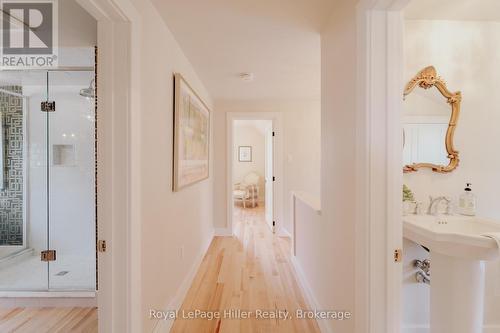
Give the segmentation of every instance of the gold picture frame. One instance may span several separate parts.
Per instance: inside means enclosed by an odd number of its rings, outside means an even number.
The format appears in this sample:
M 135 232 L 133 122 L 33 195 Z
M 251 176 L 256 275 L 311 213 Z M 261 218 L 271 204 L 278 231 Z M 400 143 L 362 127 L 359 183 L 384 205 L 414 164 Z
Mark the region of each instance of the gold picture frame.
M 417 73 L 417 75 L 408 82 L 404 89 L 403 98 L 404 99 L 417 87 L 424 89 L 436 88 L 451 106 L 451 114 L 445 139 L 445 145 L 449 161 L 449 165 L 440 165 L 429 163 L 415 163 L 410 165 L 406 165 L 402 168 L 404 173 L 415 172 L 422 168 L 431 168 L 433 172 L 442 173 L 447 173 L 451 172 L 457 168 L 459 164 L 459 153 L 454 147 L 454 136 L 460 112 L 460 108 L 462 96 L 460 91 L 454 92 L 449 91 L 444 81 L 437 74 L 436 70 L 433 66 L 429 66 Z
M 180 73 L 174 73 L 174 117 L 173 121 L 174 125 L 173 154 L 173 191 L 175 192 L 206 179 L 209 177 L 210 152 L 210 111 L 208 107 L 182 76 Z

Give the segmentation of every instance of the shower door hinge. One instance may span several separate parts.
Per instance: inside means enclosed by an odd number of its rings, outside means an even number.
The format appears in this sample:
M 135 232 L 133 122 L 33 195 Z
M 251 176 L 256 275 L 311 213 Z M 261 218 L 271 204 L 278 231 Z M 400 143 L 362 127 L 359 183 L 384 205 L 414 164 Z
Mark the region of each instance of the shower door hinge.
M 41 111 L 44 112 L 55 112 L 56 108 L 55 101 L 42 101 L 41 104 Z
M 51 261 L 55 261 L 56 259 L 56 251 L 54 250 L 43 250 L 45 251 L 41 251 L 41 261 L 47 262 Z
M 396 249 L 394 252 L 394 261 L 397 262 L 401 262 L 403 257 L 402 250 L 400 249 Z
M 98 252 L 106 252 L 106 241 L 104 240 L 99 240 L 97 243 L 97 248 Z

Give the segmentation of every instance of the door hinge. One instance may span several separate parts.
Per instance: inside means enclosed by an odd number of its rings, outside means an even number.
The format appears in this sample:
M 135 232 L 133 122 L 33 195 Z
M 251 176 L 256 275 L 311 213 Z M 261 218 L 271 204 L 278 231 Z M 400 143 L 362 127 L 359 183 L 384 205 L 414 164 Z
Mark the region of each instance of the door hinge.
M 273 228 L 276 224 L 276 222 L 274 220 L 272 223 Z
M 274 175 L 272 179 L 274 182 L 276 179 L 276 177 Z
M 55 112 L 56 108 L 55 101 L 42 101 L 41 104 L 41 111 L 44 112 Z
M 41 261 L 45 262 L 54 261 L 56 260 L 56 251 L 54 250 L 43 250 L 45 251 L 41 251 Z
M 394 252 L 394 261 L 397 262 L 401 262 L 403 257 L 402 249 L 396 249 Z
M 99 240 L 97 243 L 97 248 L 98 252 L 106 252 L 106 241 L 104 240 Z
M 275 136 L 275 132 L 273 130 L 272 134 L 273 138 Z

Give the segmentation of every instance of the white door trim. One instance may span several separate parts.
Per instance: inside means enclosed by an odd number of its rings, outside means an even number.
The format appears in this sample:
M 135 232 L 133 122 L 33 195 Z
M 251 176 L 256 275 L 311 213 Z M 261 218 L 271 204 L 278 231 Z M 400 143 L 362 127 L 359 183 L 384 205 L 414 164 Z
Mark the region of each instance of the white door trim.
M 107 252 L 99 253 L 98 274 L 99 289 L 97 294 L 99 325 L 99 332 L 121 333 L 138 332 L 142 330 L 140 275 L 141 260 L 140 243 L 141 238 L 139 185 L 140 141 L 140 61 L 139 57 L 140 43 L 140 15 L 129 0 L 77 0 L 98 22 L 98 70 L 97 79 L 98 101 L 98 231 L 99 239 L 107 240 Z
M 401 292 L 402 264 L 394 262 L 394 250 L 402 247 L 401 195 L 402 173 L 402 137 L 400 132 L 404 65 L 403 38 L 403 22 L 402 10 L 410 0 L 361 0 L 358 6 L 357 19 L 358 30 L 357 145 L 357 178 L 356 191 L 357 195 L 356 224 L 356 310 L 356 333 L 399 333 L 401 318 Z
M 233 182 L 232 178 L 233 170 L 233 124 L 234 120 L 272 120 L 275 133 L 273 154 L 274 158 L 274 173 L 276 180 L 274 185 L 273 206 L 273 212 L 276 223 L 275 232 L 279 233 L 282 225 L 284 201 L 283 190 L 284 179 L 283 162 L 283 141 L 284 133 L 283 118 L 281 112 L 227 112 L 226 117 L 226 136 L 227 140 L 226 153 L 226 183 L 227 187 L 226 191 L 227 221 L 228 234 L 233 234 Z
M 273 233 L 276 231 L 276 227 L 273 225 L 273 221 L 275 221 L 274 215 L 274 198 L 273 196 L 275 191 L 274 188 L 274 181 L 273 179 L 275 175 L 274 168 L 274 135 L 275 131 L 274 126 L 274 121 L 271 121 L 271 128 L 267 128 L 264 134 L 265 140 L 264 146 L 265 162 L 264 182 L 265 204 L 265 220 L 268 225 Z M 271 194 L 267 193 L 271 191 Z

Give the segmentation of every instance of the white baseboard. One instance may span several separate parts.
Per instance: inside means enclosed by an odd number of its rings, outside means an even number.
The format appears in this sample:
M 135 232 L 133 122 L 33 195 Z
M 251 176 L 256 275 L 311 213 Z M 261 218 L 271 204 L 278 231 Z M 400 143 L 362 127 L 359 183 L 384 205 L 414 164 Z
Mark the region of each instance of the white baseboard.
M 232 236 L 232 233 L 230 229 L 226 228 L 215 228 L 214 232 L 214 236 Z
M 201 263 L 212 241 L 215 234 L 215 230 L 214 232 L 208 240 L 201 249 L 198 255 L 194 261 L 188 273 L 177 290 L 176 294 L 164 308 L 163 310 L 167 312 L 179 310 L 194 279 Z M 174 321 L 172 318 L 167 320 L 160 320 L 156 323 L 152 333 L 169 333 Z
M 402 327 L 401 333 L 429 333 L 431 329 L 427 326 L 419 325 L 415 325 L 417 326 L 410 326 Z M 483 328 L 483 333 L 500 333 L 500 325 L 485 325 Z
M 300 264 L 295 256 L 291 256 L 291 262 L 295 269 L 299 284 L 304 294 L 305 301 L 307 305 L 310 309 L 325 309 L 318 302 L 312 291 L 312 290 L 307 280 L 303 270 Z M 321 332 L 324 333 L 332 333 L 327 320 L 317 320 L 317 323 Z

